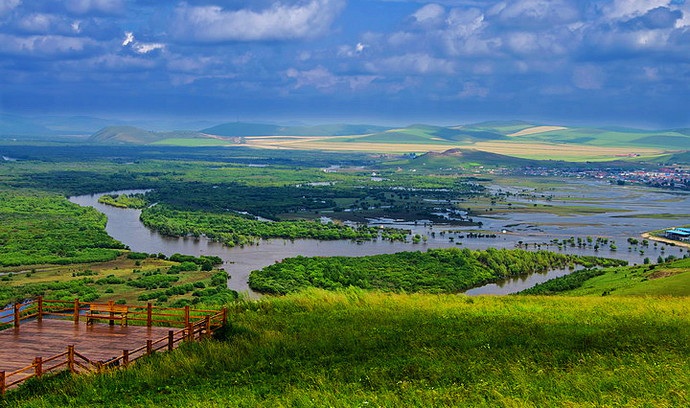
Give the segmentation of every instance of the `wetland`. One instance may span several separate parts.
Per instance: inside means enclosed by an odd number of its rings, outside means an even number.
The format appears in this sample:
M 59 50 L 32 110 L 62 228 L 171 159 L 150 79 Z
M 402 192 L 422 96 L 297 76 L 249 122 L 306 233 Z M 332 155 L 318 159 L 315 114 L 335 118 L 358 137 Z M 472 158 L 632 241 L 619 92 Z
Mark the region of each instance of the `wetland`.
M 642 264 L 647 257 L 655 260 L 660 256 L 684 256 L 684 248 L 654 243 L 630 245 L 628 238 L 639 237 L 642 232 L 672 227 L 679 221 L 654 216 L 681 208 L 690 208 L 690 193 L 657 190 L 636 186 L 616 186 L 603 182 L 560 180 L 557 187 L 549 186 L 547 190 L 516 188 L 497 185 L 492 186 L 496 203 L 481 214 L 475 208 L 473 221 L 481 223 L 481 229 L 477 226 L 460 226 L 422 220 L 370 219 L 367 226 L 396 228 L 406 232 L 406 239 L 398 241 L 379 239 L 369 240 L 261 239 L 252 244 L 230 247 L 201 236 L 170 237 L 148 228 L 140 221 L 141 210 L 118 208 L 97 202 L 103 194 L 73 196 L 69 200 L 80 205 L 94 207 L 108 217 L 106 229 L 109 235 L 136 251 L 150 253 L 202 255 L 213 255 L 224 259 L 224 268 L 230 274 L 229 288 L 256 296 L 247 283 L 250 273 L 291 257 L 302 256 L 361 256 L 454 247 L 474 249 L 501 248 L 524 248 L 532 250 L 550 250 L 574 255 L 599 256 L 625 260 L 631 264 Z M 552 278 L 567 274 L 571 270 L 563 268 L 509 279 L 468 290 L 467 294 L 504 294 L 517 292 Z M 531 212 L 534 205 L 543 206 L 553 211 Z M 124 190 L 106 194 L 132 194 L 145 192 Z M 569 211 L 573 203 L 584 209 L 590 208 L 594 210 Z M 414 241 L 416 235 L 423 239 Z

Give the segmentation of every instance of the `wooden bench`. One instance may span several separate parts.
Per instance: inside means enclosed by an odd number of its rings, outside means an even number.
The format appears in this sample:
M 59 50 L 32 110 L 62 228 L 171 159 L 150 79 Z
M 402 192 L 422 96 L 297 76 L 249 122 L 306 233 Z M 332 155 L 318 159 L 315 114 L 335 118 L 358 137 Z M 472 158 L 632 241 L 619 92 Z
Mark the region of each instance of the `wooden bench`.
M 84 316 L 87 318 L 87 325 L 92 325 L 94 320 L 99 319 L 109 320 L 109 325 L 114 325 L 114 320 L 120 320 L 121 327 L 127 325 L 128 306 L 124 305 L 115 304 L 111 301 L 106 304 L 90 304 L 88 313 Z

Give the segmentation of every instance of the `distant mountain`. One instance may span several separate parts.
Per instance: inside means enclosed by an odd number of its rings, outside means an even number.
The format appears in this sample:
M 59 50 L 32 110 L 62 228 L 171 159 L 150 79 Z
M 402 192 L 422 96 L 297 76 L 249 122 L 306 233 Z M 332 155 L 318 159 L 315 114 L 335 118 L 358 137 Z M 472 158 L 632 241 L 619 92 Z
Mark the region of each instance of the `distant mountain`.
M 149 144 L 161 141 L 167 139 L 179 138 L 183 139 L 208 138 L 208 136 L 195 131 L 153 132 L 130 126 L 109 126 L 93 134 L 87 141 L 91 143 L 108 144 Z
M 418 124 L 397 128 L 365 124 L 333 124 L 312 126 L 295 123 L 284 125 L 265 123 L 231 122 L 209 127 L 209 122 L 200 120 L 180 119 L 125 121 L 86 116 L 54 116 L 26 117 L 8 114 L 0 114 L 0 138 L 42 141 L 81 142 L 87 139 L 91 143 L 126 144 L 149 144 L 154 143 L 187 146 L 216 146 L 249 142 L 244 137 L 267 136 L 284 137 L 288 136 L 321 137 L 320 143 L 328 142 L 353 144 L 362 143 L 401 145 L 405 144 L 440 145 L 447 147 L 469 147 L 486 142 L 527 143 L 623 148 L 631 153 L 648 148 L 670 152 L 690 150 L 690 129 L 646 130 L 623 127 L 570 127 L 516 120 L 504 121 L 491 121 L 455 126 L 438 126 L 426 124 Z M 198 131 L 172 130 L 186 125 L 204 127 Z M 299 148 L 299 144 L 291 144 L 295 148 Z
M 460 127 L 445 127 L 421 124 L 415 124 L 404 128 L 394 129 L 376 133 L 357 138 L 358 142 L 385 143 L 445 143 L 449 142 L 470 143 L 481 141 L 506 139 L 506 136 L 496 132 L 467 129 Z
M 510 120 L 508 121 L 489 121 L 452 127 L 454 129 L 459 129 L 479 131 L 488 131 L 503 134 L 505 135 L 517 132 L 537 125 L 527 122 L 519 120 Z
M 430 152 L 417 156 L 410 164 L 415 167 L 419 165 L 437 167 L 451 167 L 461 165 L 468 163 L 481 163 L 484 165 L 497 165 L 513 167 L 535 166 L 539 165 L 540 161 L 520 158 L 477 150 L 456 148 L 440 152 Z
M 245 136 L 264 136 L 281 135 L 281 127 L 277 125 L 251 123 L 235 122 L 233 123 L 225 123 L 201 130 L 201 132 L 220 136 L 238 137 Z
M 86 116 L 46 116 L 31 119 L 36 123 L 41 125 L 53 131 L 65 134 L 79 134 L 88 135 L 108 126 L 122 126 L 127 125 L 127 121 L 108 119 Z
M 26 118 L 18 116 L 5 114 L 0 114 L 0 136 L 12 137 L 19 136 L 25 136 L 44 137 L 53 135 L 56 133 L 49 129 Z
M 308 126 L 284 126 L 268 124 L 237 122 L 231 122 L 200 130 L 200 132 L 213 135 L 231 137 L 256 136 L 336 136 L 359 135 L 379 132 L 390 129 L 388 127 L 358 124 L 353 125 L 347 124 L 339 124 Z

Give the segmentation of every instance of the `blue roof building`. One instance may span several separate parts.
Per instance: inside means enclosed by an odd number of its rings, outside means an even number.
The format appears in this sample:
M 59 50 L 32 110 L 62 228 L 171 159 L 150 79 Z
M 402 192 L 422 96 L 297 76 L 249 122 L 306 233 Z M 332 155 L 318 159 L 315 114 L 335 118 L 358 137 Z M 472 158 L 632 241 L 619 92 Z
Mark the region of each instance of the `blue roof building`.
M 676 229 L 666 230 L 665 233 L 665 237 L 669 239 L 678 240 L 682 241 L 690 239 L 690 229 L 686 228 L 674 228 Z

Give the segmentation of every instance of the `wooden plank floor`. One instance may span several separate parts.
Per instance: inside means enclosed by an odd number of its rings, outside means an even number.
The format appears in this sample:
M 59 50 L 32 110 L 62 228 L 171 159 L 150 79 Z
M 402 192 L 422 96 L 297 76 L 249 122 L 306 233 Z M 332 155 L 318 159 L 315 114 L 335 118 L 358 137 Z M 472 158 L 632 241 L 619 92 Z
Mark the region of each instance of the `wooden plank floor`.
M 0 371 L 12 372 L 32 364 L 34 357 L 41 357 L 46 358 L 66 351 L 68 345 L 74 345 L 76 351 L 93 361 L 102 361 L 120 355 L 124 349 L 132 350 L 146 345 L 148 339 L 157 340 L 168 335 L 168 330 L 179 330 L 163 327 L 125 326 L 115 325 L 111 326 L 106 323 L 95 323 L 89 326 L 83 321 L 77 324 L 71 321 L 44 318 L 41 323 L 36 321 L 22 322 L 21 328 L 11 328 L 0 331 Z

